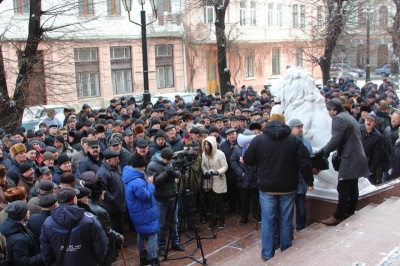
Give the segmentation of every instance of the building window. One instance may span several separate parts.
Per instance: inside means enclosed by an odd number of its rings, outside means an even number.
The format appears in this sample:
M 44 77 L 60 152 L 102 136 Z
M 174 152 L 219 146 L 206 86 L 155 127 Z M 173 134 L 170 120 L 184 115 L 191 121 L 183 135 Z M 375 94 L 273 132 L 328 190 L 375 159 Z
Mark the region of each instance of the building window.
M 159 0 L 159 12 L 164 13 L 164 12 L 171 13 L 171 0 Z
M 297 28 L 299 27 L 298 16 L 298 5 L 296 4 L 294 4 L 293 7 L 292 17 L 293 21 L 293 28 Z
M 268 26 L 274 26 L 274 4 L 272 3 L 268 3 Z
M 388 23 L 388 8 L 385 6 L 381 6 L 379 10 L 379 26 L 382 27 L 387 27 Z
M 317 9 L 317 28 L 321 28 L 323 24 L 323 17 L 322 10 L 322 6 L 318 6 Z
M 107 11 L 109 16 L 120 16 L 121 14 L 121 5 L 120 0 L 107 0 Z
M 204 9 L 204 23 L 214 23 L 215 21 L 215 14 L 214 7 L 212 6 L 205 6 Z
M 246 14 L 247 2 L 245 1 L 240 1 L 240 26 L 245 26 L 246 24 Z
M 363 11 L 359 11 L 358 14 L 358 26 L 365 27 L 367 24 L 367 12 Z
M 283 20 L 283 4 L 277 4 L 277 10 L 276 21 L 277 25 L 275 26 L 282 27 L 283 23 L 282 24 Z
M 14 13 L 17 14 L 29 14 L 30 12 L 30 1 L 28 0 L 14 0 Z
M 279 74 L 280 74 L 280 53 L 279 48 L 273 48 L 272 51 L 272 74 L 276 75 Z
M 306 11 L 305 5 L 300 5 L 300 27 L 303 28 L 305 27 L 305 23 Z
M 80 49 L 74 49 L 75 61 L 76 83 L 78 98 L 81 99 L 85 98 L 98 97 L 100 96 L 99 74 L 98 48 L 82 48 Z
M 258 2 L 254 1 L 247 2 L 247 0 L 243 0 L 241 1 L 240 2 L 240 25 L 243 26 L 248 25 L 252 26 L 256 26 L 257 22 L 256 12 L 257 8 L 257 3 Z
M 256 12 L 257 8 L 257 2 L 253 1 L 251 1 L 250 4 L 250 25 L 252 26 L 256 26 L 257 24 Z
M 131 93 L 133 88 L 132 73 L 131 47 L 110 47 L 111 72 L 112 84 L 114 94 Z
M 296 50 L 295 58 L 296 64 L 296 66 L 301 66 L 302 68 L 303 56 L 303 49 L 301 47 L 297 47 Z
M 174 72 L 173 69 L 173 45 L 156 45 L 155 48 L 155 58 L 156 72 L 156 76 L 157 88 L 167 88 L 174 87 L 174 81 L 173 76 Z
M 254 68 L 254 60 L 253 56 L 249 55 L 250 56 L 246 56 L 245 61 L 245 76 L 246 78 L 255 77 Z
M 84 16 L 90 15 L 94 15 L 94 5 L 93 0 L 79 0 L 79 15 Z

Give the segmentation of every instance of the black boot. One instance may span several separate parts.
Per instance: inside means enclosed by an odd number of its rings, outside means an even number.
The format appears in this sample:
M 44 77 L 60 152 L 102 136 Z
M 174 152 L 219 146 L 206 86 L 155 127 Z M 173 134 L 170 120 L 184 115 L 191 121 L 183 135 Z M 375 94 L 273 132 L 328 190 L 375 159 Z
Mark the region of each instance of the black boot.
M 151 266 L 159 266 L 160 264 L 160 262 L 158 258 L 155 258 L 151 260 Z
M 153 262 L 149 259 L 149 255 L 146 249 L 142 251 L 140 251 L 140 266 L 149 265 Z

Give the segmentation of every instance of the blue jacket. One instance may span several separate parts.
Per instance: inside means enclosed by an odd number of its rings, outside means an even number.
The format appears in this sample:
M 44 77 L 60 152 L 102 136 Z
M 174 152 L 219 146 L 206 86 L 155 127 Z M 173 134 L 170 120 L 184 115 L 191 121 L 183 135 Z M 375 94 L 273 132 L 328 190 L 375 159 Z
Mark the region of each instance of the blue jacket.
M 148 184 L 145 179 L 145 174 L 137 170 L 130 166 L 125 166 L 122 175 L 122 179 L 125 185 L 125 196 L 129 214 L 138 234 L 147 235 L 155 233 L 159 229 L 158 212 L 158 208 L 154 196 L 155 188 L 154 184 Z
M 7 241 L 6 245 L 11 264 L 10 265 L 20 266 L 37 265 L 43 265 L 42 255 L 41 254 L 39 248 L 34 239 L 33 235 L 21 222 L 17 221 L 7 218 L 0 226 L 0 232 L 5 236 Z
M 16 184 L 18 184 L 19 180 L 19 175 L 20 173 L 19 168 L 20 164 L 18 164 L 13 158 L 11 161 L 11 167 L 10 165 L 8 169 L 7 167 L 7 176 Z
M 166 142 L 164 146 L 160 146 L 155 142 L 157 141 L 153 140 L 149 147 L 149 149 L 148 153 L 151 158 L 156 152 L 157 152 L 161 151 L 163 148 L 168 147 L 172 149 L 172 148 L 170 144 Z
M 70 266 L 82 265 L 83 261 L 85 266 L 97 266 L 103 261 L 108 247 L 108 240 L 103 229 L 93 214 L 87 212 L 75 205 L 63 205 L 51 211 L 51 216 L 47 218 L 43 225 L 40 237 L 41 250 L 44 262 L 48 265 L 57 262 L 59 265 L 62 253 L 62 248 L 65 244 L 66 239 L 69 229 L 72 229 L 68 244 L 68 248 L 65 255 L 64 262 L 65 266 Z

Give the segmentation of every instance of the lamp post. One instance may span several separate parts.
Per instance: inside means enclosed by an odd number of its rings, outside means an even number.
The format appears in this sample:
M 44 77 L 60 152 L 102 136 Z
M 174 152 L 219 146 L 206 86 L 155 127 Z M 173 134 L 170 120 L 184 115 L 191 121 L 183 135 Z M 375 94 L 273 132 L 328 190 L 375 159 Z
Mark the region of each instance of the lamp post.
M 148 74 L 148 68 L 147 45 L 146 26 L 153 23 L 157 20 L 157 9 L 158 9 L 156 0 L 150 0 L 151 8 L 152 6 L 152 11 L 156 13 L 156 18 L 152 21 L 146 24 L 146 13 L 144 9 L 145 0 L 139 0 L 139 4 L 141 5 L 141 9 L 140 13 L 141 17 L 141 21 L 139 24 L 131 19 L 130 12 L 132 9 L 132 0 L 123 0 L 124 7 L 128 14 L 129 21 L 141 27 L 142 54 L 143 76 L 143 84 L 144 90 L 142 104 L 146 105 L 147 102 L 150 102 L 149 81 Z
M 366 81 L 367 83 L 370 79 L 370 24 L 369 11 L 367 14 L 367 47 L 366 64 Z

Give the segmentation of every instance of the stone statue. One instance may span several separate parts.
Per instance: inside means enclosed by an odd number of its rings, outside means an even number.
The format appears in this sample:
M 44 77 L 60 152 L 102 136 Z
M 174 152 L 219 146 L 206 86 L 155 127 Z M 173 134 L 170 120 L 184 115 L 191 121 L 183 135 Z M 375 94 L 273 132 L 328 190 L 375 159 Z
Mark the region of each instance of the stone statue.
M 287 123 L 292 119 L 297 118 L 301 120 L 304 124 L 303 129 L 304 135 L 311 143 L 314 151 L 318 150 L 324 146 L 331 138 L 331 119 L 326 108 L 325 99 L 315 85 L 315 82 L 308 72 L 299 67 L 290 67 L 280 81 L 270 88 L 270 92 L 274 97 L 275 102 L 280 102 L 280 105 L 273 106 L 271 114 L 277 113 L 284 114 Z M 330 167 L 328 170 L 322 171 L 317 175 L 314 183 L 315 191 L 307 193 L 308 195 L 332 199 L 337 199 L 337 193 L 336 189 L 337 183 L 337 172 L 332 168 L 331 161 L 329 157 Z M 359 183 L 360 195 L 371 191 L 375 188 L 366 178 L 360 178 Z

